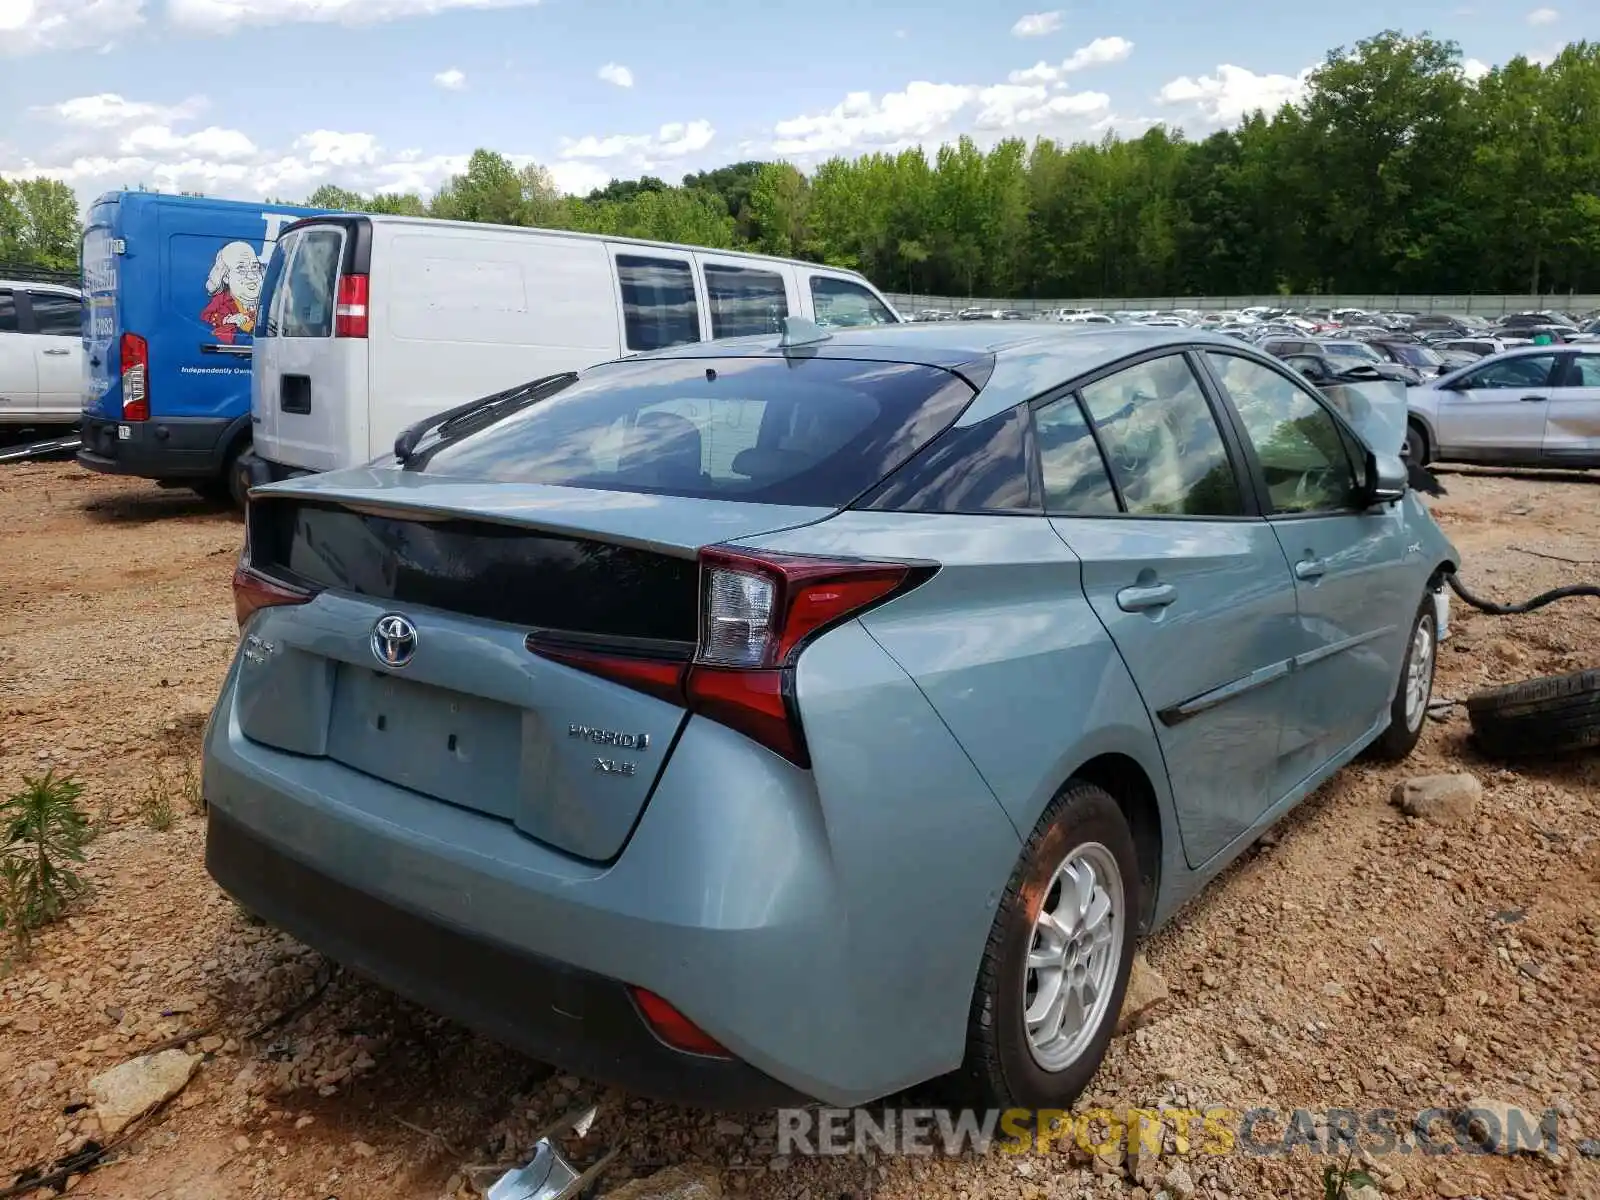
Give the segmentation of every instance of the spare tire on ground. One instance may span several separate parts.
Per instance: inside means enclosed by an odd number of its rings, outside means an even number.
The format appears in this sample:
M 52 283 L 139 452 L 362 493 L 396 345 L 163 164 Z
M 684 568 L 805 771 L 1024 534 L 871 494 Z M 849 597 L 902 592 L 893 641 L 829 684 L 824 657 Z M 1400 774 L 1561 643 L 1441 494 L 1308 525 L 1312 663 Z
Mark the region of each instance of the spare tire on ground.
M 1466 705 L 1476 746 L 1487 755 L 1506 759 L 1541 757 L 1600 746 L 1600 668 L 1569 674 L 1543 677 L 1485 690 L 1468 698 Z

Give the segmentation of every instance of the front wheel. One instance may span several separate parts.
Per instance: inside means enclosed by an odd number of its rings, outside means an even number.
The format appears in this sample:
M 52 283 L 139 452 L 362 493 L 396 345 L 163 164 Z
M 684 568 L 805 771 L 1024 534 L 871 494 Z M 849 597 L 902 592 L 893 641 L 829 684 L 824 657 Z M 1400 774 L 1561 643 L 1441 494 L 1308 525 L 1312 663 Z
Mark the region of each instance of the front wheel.
M 1067 1108 L 1093 1077 L 1115 1030 L 1131 967 L 1140 904 L 1137 857 L 1128 824 L 1112 795 L 1094 784 L 1073 780 L 1063 788 L 1036 825 L 1000 903 L 982 959 L 970 1014 L 967 1053 L 961 1076 L 973 1101 L 986 1108 Z
M 1413 620 L 1387 727 L 1371 748 L 1373 757 L 1383 761 L 1400 761 L 1409 755 L 1420 739 L 1431 698 L 1437 655 L 1437 612 L 1431 592 L 1425 592 L 1421 606 Z

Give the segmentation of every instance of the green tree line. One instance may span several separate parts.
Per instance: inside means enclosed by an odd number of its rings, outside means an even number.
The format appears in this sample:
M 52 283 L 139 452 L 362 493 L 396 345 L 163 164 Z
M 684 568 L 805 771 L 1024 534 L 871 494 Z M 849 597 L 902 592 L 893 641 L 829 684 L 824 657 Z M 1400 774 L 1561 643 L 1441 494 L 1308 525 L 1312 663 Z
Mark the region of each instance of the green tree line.
M 1520 57 L 1473 80 L 1455 43 L 1388 31 L 1325 56 L 1298 103 L 1248 115 L 1235 126 L 1195 140 L 1160 124 L 1135 139 L 1108 135 L 1096 144 L 1008 139 L 984 152 L 968 138 L 938 148 L 830 159 L 808 174 L 785 162 L 745 162 L 686 176 L 677 186 L 655 177 L 616 181 L 583 197 L 563 196 L 545 169 L 481 149 L 435 195 L 358 193 L 325 185 L 304 201 L 313 206 L 569 229 L 774 253 L 855 267 L 888 291 L 1032 297 L 1301 293 L 1540 293 L 1600 290 L 1600 43 L 1571 43 L 1546 65 Z

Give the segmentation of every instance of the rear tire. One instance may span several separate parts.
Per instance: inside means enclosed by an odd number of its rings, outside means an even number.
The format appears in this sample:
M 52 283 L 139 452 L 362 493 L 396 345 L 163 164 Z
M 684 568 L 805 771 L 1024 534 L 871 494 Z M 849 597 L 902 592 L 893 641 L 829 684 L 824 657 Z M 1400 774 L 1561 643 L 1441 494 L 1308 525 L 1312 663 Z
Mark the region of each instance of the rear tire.
M 1428 590 L 1412 623 L 1391 709 L 1388 727 L 1372 745 L 1370 755 L 1379 761 L 1398 762 L 1409 756 L 1419 741 L 1426 722 L 1437 659 L 1437 615 L 1432 594 Z
M 1068 1108 L 1094 1077 L 1114 1032 L 1126 990 L 1141 909 L 1137 855 L 1129 826 L 1113 796 L 1096 785 L 1073 779 L 1051 802 L 1030 836 L 999 905 L 981 961 L 970 1014 L 966 1059 L 955 1081 L 965 1099 L 983 1108 Z
M 1406 461 L 1417 467 L 1426 466 L 1429 460 L 1429 446 L 1426 431 L 1414 421 L 1408 423 L 1405 444 Z

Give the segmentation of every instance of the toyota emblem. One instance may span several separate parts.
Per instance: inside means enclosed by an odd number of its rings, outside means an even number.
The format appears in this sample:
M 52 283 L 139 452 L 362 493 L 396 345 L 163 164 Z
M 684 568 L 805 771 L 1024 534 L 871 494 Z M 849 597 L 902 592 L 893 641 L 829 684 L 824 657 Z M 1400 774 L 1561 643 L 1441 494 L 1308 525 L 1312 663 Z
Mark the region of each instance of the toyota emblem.
M 375 657 L 385 666 L 391 668 L 401 668 L 407 665 L 414 656 L 418 641 L 418 632 L 410 619 L 398 614 L 386 614 L 378 619 L 373 628 L 370 643 Z

